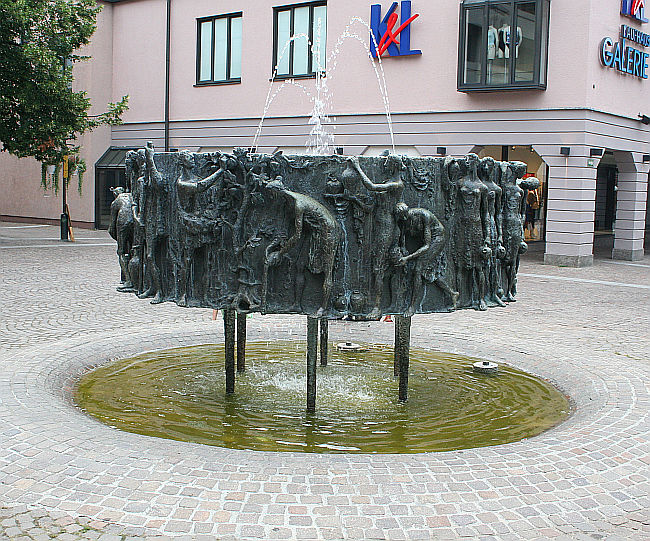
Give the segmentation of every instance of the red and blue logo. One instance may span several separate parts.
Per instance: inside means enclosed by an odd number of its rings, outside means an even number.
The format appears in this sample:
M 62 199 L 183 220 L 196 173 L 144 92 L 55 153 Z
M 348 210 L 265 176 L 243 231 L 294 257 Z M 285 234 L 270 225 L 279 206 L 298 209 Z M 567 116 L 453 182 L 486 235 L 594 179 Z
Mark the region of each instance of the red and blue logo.
M 410 43 L 411 38 L 410 25 L 420 14 L 411 15 L 411 2 L 407 0 L 402 0 L 399 17 L 396 11 L 399 2 L 393 2 L 383 19 L 381 15 L 381 4 L 371 5 L 371 20 L 370 25 L 372 33 L 370 47 L 373 58 L 381 57 L 387 51 L 390 57 L 422 54 L 420 50 L 412 50 Z M 399 18 L 401 24 L 395 28 Z
M 621 9 L 621 14 L 629 17 L 644 23 L 648 23 L 648 19 L 645 15 L 645 0 L 622 0 Z

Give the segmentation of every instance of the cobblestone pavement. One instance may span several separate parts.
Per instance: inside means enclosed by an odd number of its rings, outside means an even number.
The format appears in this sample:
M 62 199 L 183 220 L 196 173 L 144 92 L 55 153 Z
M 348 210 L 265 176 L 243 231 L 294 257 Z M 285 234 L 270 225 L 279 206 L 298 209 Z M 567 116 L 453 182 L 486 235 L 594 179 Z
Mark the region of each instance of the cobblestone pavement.
M 27 228 L 19 224 L 0 223 L 0 539 L 118 540 L 127 539 L 462 539 L 650 539 L 650 360 L 650 257 L 630 264 L 598 258 L 594 266 L 583 270 L 540 265 L 540 254 L 533 253 L 522 263 L 519 301 L 508 308 L 414 317 L 412 345 L 507 362 L 555 382 L 572 400 L 576 411 L 565 423 L 537 437 L 514 444 L 452 452 L 409 455 L 315 455 L 239 451 L 172 441 L 119 432 L 88 417 L 73 406 L 70 392 L 79 374 L 108 360 L 150 349 L 221 341 L 221 325 L 211 320 L 210 310 L 184 309 L 168 304 L 157 306 L 114 291 L 119 272 L 114 247 L 104 232 L 78 232 L 79 243 L 60 243 L 56 227 Z M 249 339 L 304 338 L 304 317 L 256 316 L 249 320 Z M 391 343 L 393 327 L 390 323 L 333 322 L 331 339 Z

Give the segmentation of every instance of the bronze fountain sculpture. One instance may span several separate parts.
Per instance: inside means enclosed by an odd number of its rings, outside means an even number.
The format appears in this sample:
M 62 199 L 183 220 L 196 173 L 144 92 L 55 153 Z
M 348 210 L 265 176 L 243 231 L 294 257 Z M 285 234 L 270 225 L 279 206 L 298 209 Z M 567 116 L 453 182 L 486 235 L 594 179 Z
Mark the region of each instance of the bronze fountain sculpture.
M 182 306 L 221 309 L 224 313 L 226 356 L 226 393 L 235 392 L 235 313 L 237 317 L 237 370 L 245 370 L 246 313 L 300 313 L 308 316 L 307 379 L 307 410 L 315 410 L 318 330 L 320 322 L 321 364 L 327 364 L 327 319 L 349 316 L 377 318 L 385 314 L 396 315 L 395 374 L 400 380 L 399 400 L 407 399 L 411 315 L 469 308 L 483 310 L 515 301 L 519 256 L 527 249 L 523 237 L 523 204 L 526 191 L 539 186 L 537 178 L 522 179 L 527 167 L 522 162 L 500 162 L 470 154 L 462 158 L 412 158 L 394 155 L 366 157 L 260 154 L 237 148 L 233 153 L 156 153 L 150 142 L 145 149 L 126 154 L 127 187 L 124 193 L 116 189 L 110 232 L 117 241 L 122 280 L 119 291 L 133 292 L 156 303 L 170 301 Z

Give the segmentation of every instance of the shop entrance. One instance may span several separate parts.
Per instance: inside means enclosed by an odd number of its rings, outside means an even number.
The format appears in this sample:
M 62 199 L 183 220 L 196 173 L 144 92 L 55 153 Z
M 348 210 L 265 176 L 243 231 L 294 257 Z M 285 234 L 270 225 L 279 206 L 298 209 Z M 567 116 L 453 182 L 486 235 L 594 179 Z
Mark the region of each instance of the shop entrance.
M 595 231 L 602 233 L 611 233 L 614 228 L 616 213 L 616 194 L 618 171 L 615 164 L 606 162 L 607 155 L 599 165 L 597 170 L 595 212 Z
M 548 168 L 546 164 L 530 145 L 500 146 L 495 145 L 474 148 L 480 158 L 490 156 L 496 160 L 509 161 L 520 161 L 527 164 L 527 176 L 534 176 L 540 180 L 540 187 L 529 194 L 526 202 L 525 215 L 526 220 L 524 234 L 526 241 L 545 241 L 545 232 L 548 183 Z

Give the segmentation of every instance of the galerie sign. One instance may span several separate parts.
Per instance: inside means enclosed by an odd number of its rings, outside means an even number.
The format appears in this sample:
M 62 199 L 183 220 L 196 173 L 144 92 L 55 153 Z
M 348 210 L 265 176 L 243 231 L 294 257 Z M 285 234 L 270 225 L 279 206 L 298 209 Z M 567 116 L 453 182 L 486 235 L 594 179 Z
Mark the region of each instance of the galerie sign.
M 650 44 L 650 35 L 637 29 L 625 25 L 621 25 L 619 40 L 615 42 L 612 38 L 606 37 L 601 41 L 599 55 L 602 65 L 608 68 L 613 68 L 623 73 L 643 79 L 648 79 L 648 58 L 650 54 L 644 51 Z M 642 22 L 646 22 L 644 0 L 622 0 L 621 9 L 621 14 Z M 633 46 L 638 44 L 641 48 Z
M 645 48 L 650 44 L 650 35 L 624 25 L 621 25 L 620 39 L 615 44 L 611 38 L 607 37 L 602 40 L 600 50 L 600 58 L 603 65 L 609 68 L 614 68 L 621 72 L 635 76 L 642 79 L 648 79 L 648 58 L 650 54 L 627 44 L 630 42 L 638 44 Z

